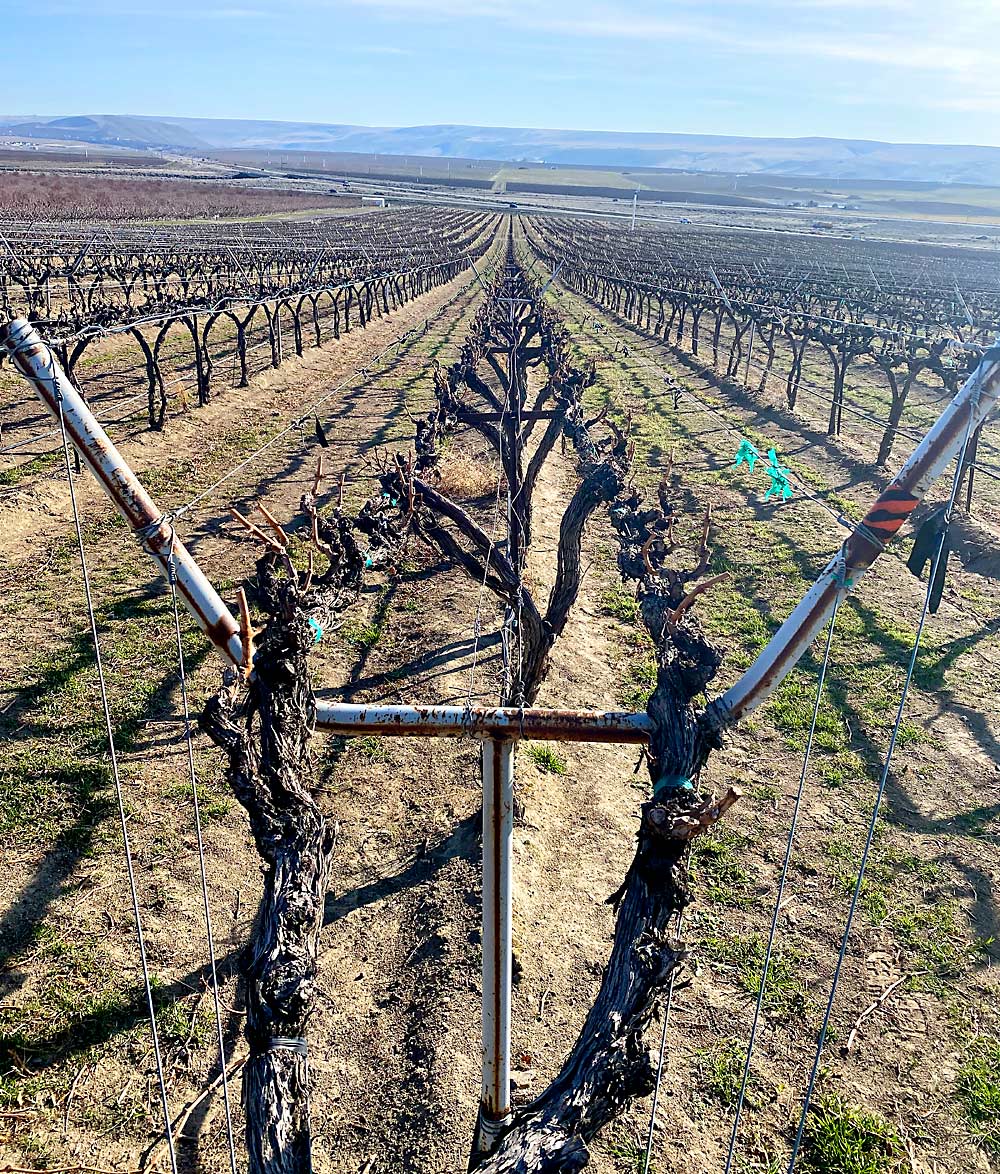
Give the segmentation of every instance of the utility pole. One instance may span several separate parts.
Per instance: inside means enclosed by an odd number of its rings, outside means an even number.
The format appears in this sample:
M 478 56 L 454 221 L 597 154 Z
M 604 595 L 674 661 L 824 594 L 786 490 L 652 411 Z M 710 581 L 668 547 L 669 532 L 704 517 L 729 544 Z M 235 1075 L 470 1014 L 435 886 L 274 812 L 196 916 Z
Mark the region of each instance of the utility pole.
M 633 204 L 630 231 L 634 231 L 636 226 L 638 190 L 633 193 Z

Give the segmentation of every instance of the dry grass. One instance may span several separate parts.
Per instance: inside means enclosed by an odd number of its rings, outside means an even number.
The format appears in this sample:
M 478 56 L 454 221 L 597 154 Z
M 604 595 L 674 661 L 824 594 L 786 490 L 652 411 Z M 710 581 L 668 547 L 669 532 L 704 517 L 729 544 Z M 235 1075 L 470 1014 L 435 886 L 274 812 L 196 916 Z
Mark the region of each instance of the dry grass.
M 496 492 L 496 471 L 490 464 L 467 453 L 455 452 L 446 455 L 441 461 L 437 470 L 439 479 L 437 487 L 440 491 L 457 500 L 474 500 Z

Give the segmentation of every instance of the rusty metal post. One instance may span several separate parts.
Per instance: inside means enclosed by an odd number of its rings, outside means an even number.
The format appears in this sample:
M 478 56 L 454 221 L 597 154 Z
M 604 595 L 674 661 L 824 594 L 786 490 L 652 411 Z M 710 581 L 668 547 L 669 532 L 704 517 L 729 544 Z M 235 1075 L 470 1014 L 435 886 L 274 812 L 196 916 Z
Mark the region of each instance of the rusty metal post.
M 479 1154 L 491 1152 L 510 1115 L 511 1009 L 512 967 L 512 865 L 514 741 L 500 738 L 484 739 L 482 750 L 483 808 L 482 995 L 482 1096 L 474 1147 Z
M 172 523 L 156 505 L 108 437 L 51 352 L 26 318 L 19 318 L 0 326 L 0 346 L 7 349 L 16 368 L 29 383 L 57 421 L 62 421 L 71 444 L 167 577 L 169 564 L 172 558 L 179 592 L 199 626 L 222 653 L 238 665 L 242 657 L 238 623 L 175 533 Z

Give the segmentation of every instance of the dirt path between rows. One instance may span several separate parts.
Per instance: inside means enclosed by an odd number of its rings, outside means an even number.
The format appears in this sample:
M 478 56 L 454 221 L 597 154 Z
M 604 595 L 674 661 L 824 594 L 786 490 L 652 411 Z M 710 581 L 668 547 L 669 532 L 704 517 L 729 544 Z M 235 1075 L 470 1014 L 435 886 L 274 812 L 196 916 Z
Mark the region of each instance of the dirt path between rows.
M 315 1097 L 330 1171 L 354 1174 L 370 1160 L 372 1171 L 452 1172 L 464 1168 L 478 1105 L 480 1074 L 480 815 L 479 755 L 477 743 L 380 739 L 364 772 L 348 775 L 337 803 L 342 829 L 341 868 L 331 901 L 335 919 L 321 963 L 334 1008 L 317 1026 L 332 1072 L 319 1078 Z M 517 755 L 517 788 L 526 810 L 515 836 L 515 945 L 517 980 L 513 1005 L 516 1104 L 540 1092 L 561 1064 L 591 1004 L 610 946 L 614 918 L 604 901 L 620 882 L 630 855 L 640 791 L 630 783 L 635 754 L 623 746 L 552 746 L 565 763 L 565 774 L 542 770 L 523 748 Z M 453 570 L 423 582 L 406 583 L 394 596 L 376 658 L 379 667 L 396 664 L 399 646 L 409 649 L 417 639 L 428 651 L 406 663 L 402 684 L 388 696 L 418 703 L 467 699 L 478 590 Z M 592 565 L 564 636 L 557 645 L 539 703 L 576 708 L 614 707 L 617 664 L 614 624 L 599 607 L 605 572 L 593 567 L 611 529 L 599 519 L 585 539 L 584 558 Z M 577 480 L 572 457 L 555 454 L 546 465 L 536 491 L 528 580 L 543 599 L 553 579 L 559 523 Z M 494 634 L 480 642 L 476 696 L 495 700 L 499 687 L 498 643 Z M 387 697 L 372 677 L 372 686 L 350 698 Z M 484 631 L 494 633 L 499 617 L 491 603 Z M 618 1168 L 597 1155 L 592 1168 L 602 1172 Z
M 232 436 L 234 451 L 230 466 L 246 454 L 237 452 L 242 435 L 264 435 L 298 416 L 311 403 L 343 380 L 349 380 L 343 397 L 336 396 L 320 409 L 326 421 L 333 407 L 350 413 L 352 395 L 356 399 L 363 380 L 357 374 L 394 340 L 412 330 L 419 330 L 452 304 L 465 306 L 475 297 L 478 283 L 474 274 L 465 273 L 387 316 L 374 319 L 363 329 L 355 329 L 318 348 L 307 348 L 301 356 L 291 355 L 279 368 L 266 370 L 243 388 L 230 388 L 215 395 L 208 404 L 168 418 L 163 432 L 155 432 L 134 421 L 110 430 L 111 439 L 141 480 L 167 468 L 183 468 L 190 497 L 203 483 L 206 456 L 214 438 Z M 69 497 L 61 464 L 54 471 L 33 475 L 28 482 L 5 492 L 0 500 L 0 557 L 9 565 L 30 557 L 27 542 L 44 543 L 63 532 L 70 516 Z M 89 515 L 104 506 L 103 493 L 87 474 L 76 479 L 80 509 Z M 417 371 L 419 361 L 405 359 L 405 347 L 400 359 L 391 354 L 376 369 L 393 371 L 403 380 Z M 263 464 L 277 467 L 299 435 L 276 453 L 270 453 Z M 177 504 L 186 499 L 178 494 Z

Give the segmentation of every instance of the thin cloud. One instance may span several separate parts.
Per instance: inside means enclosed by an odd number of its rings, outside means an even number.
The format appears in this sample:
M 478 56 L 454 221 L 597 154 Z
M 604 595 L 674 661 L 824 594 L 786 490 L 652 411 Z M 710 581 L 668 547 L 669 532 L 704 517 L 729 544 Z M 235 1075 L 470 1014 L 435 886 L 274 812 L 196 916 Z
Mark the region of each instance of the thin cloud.
M 941 74 L 992 68 L 994 55 L 987 50 L 1000 30 L 997 12 L 972 0 L 955 0 L 946 24 L 941 22 L 939 5 L 904 0 L 731 0 L 707 12 L 703 3 L 675 3 L 666 17 L 661 6 L 646 12 L 641 4 L 552 3 L 542 6 L 527 0 L 347 0 L 353 7 L 430 19 L 492 20 L 513 28 L 589 39 L 670 43 L 679 40 L 701 44 L 707 50 L 734 50 L 759 56 L 848 61 Z M 843 13 L 866 12 L 865 24 L 844 21 Z

